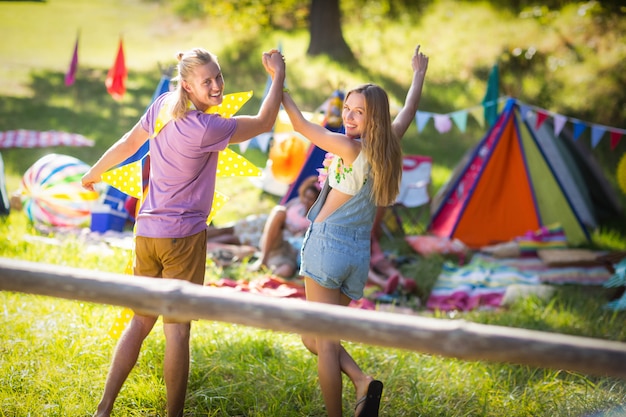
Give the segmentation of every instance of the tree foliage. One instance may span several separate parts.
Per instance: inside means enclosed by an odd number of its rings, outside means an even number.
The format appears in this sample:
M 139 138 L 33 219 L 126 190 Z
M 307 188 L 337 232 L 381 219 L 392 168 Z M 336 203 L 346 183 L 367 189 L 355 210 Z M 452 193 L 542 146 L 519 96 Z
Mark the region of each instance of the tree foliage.
M 278 29 L 291 29 L 307 27 L 310 0 L 236 0 L 174 0 L 174 11 L 181 17 L 188 20 L 207 17 L 219 19 L 228 22 L 234 26 L 242 26 Z

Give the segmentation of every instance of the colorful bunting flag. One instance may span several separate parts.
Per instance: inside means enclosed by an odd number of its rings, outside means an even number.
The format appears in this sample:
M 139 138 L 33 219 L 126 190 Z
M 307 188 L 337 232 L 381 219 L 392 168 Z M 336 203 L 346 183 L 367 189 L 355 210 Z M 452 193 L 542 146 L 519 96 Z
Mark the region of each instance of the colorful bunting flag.
M 586 128 L 586 124 L 585 124 L 579 120 L 574 120 L 574 133 L 573 138 L 574 140 L 578 140 L 579 138 L 585 130 Z
M 450 114 L 451 119 L 452 119 L 461 132 L 465 132 L 466 130 L 468 114 L 467 111 L 457 111 Z
M 534 128 L 539 129 L 543 123 L 548 117 L 548 113 L 543 111 L 539 111 L 535 112 L 537 113 L 536 127 Z
M 66 86 L 70 86 L 74 84 L 77 70 L 78 60 L 79 33 L 77 35 L 70 65 L 66 74 L 64 81 Z
M 428 122 L 432 115 L 432 113 L 417 111 L 416 114 L 416 120 L 418 132 L 422 132 L 425 126 Z
M 573 140 L 578 140 L 587 128 L 591 127 L 591 138 L 592 146 L 595 148 L 603 138 L 605 132 L 609 132 L 611 140 L 611 151 L 617 147 L 622 135 L 626 134 L 626 130 L 589 123 L 576 119 L 567 117 L 563 115 L 554 113 L 547 110 L 526 104 L 516 100 L 519 107 L 521 115 L 524 120 L 529 120 L 534 114 L 536 119 L 531 119 L 535 125 L 535 129 L 539 129 L 549 117 L 553 117 L 553 123 L 554 135 L 558 137 L 568 122 L 572 123 L 573 127 Z M 418 132 L 422 132 L 430 119 L 434 119 L 435 128 L 440 133 L 447 133 L 451 128 L 452 120 L 461 132 L 465 132 L 467 125 L 467 119 L 468 113 L 471 114 L 480 126 L 484 127 L 485 122 L 483 105 L 479 105 L 445 114 L 440 114 L 423 111 L 417 111 L 415 116 Z M 501 97 L 496 100 L 498 111 L 499 113 L 503 104 L 507 99 L 507 97 Z
M 553 115 L 554 125 L 554 132 L 555 136 L 559 136 L 566 123 L 567 119 L 566 117 L 558 114 Z
M 434 114 L 434 123 L 436 130 L 440 133 L 445 133 L 451 130 L 452 126 L 451 118 L 447 115 L 436 114 L 435 116 Z
M 617 131 L 611 131 L 610 134 L 610 146 L 611 150 L 614 150 L 617 146 L 621 138 L 622 135 L 623 134 Z
M 126 90 L 125 86 L 127 75 L 127 71 L 125 63 L 123 44 L 123 40 L 120 38 L 118 50 L 114 64 L 110 69 L 107 75 L 105 83 L 108 93 L 116 100 L 121 100 Z
M 499 94 L 499 75 L 498 64 L 496 63 L 492 68 L 489 75 L 486 92 L 482 102 L 484 109 L 484 117 L 487 122 L 489 127 L 495 123 L 498 115 L 498 109 L 497 105 Z
M 485 123 L 484 114 L 483 108 L 479 106 L 475 106 L 475 107 L 469 109 L 469 112 L 474 118 L 480 126 L 482 128 L 484 128 Z
M 603 126 L 596 125 L 592 126 L 591 130 L 592 138 L 591 136 L 592 144 L 592 148 L 596 147 L 600 141 L 606 130 Z

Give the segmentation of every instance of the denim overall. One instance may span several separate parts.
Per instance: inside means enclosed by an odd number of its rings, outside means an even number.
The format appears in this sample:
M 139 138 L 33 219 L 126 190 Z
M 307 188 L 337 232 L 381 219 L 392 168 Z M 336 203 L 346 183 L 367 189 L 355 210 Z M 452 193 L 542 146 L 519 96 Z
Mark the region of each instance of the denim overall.
M 305 235 L 301 252 L 302 261 L 299 275 L 310 277 L 323 287 L 334 289 L 339 287 L 343 293 L 355 301 L 363 297 L 363 289 L 367 281 L 369 267 L 371 234 L 376 208 L 370 198 L 372 180 L 368 177 L 367 181 L 355 195 L 332 213 L 322 222 L 316 223 L 315 220 L 327 198 L 330 188 L 327 179 L 318 198 L 307 214 L 307 218 L 312 222 Z

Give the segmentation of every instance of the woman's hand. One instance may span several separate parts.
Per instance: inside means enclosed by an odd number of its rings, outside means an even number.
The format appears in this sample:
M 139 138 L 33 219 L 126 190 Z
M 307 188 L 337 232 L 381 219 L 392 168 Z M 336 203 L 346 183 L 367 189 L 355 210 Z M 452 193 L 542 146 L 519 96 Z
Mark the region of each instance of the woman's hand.
M 285 65 L 284 56 L 278 50 L 274 49 L 263 53 L 263 64 L 266 70 L 271 77 L 274 78 L 277 72 L 284 75 L 285 71 Z
M 427 70 L 429 58 L 418 50 L 420 50 L 420 45 L 417 45 L 414 55 L 412 58 L 412 67 L 414 72 L 420 72 L 424 74 Z

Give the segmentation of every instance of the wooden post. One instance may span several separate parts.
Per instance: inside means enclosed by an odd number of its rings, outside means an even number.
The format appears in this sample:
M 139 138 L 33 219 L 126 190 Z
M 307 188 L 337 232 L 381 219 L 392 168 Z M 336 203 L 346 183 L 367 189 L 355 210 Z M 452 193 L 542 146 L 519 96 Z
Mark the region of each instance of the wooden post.
M 172 316 L 181 319 L 205 319 L 239 324 L 277 331 L 309 334 L 370 344 L 404 349 L 462 359 L 512 363 L 546 368 L 570 370 L 592 375 L 626 378 L 626 343 L 498 326 L 489 326 L 458 320 L 448 320 L 356 309 L 289 299 L 274 298 L 219 288 L 194 285 L 186 282 L 168 279 L 160 280 L 0 258 L 0 290 L 37 294 L 128 307 L 144 314 Z

